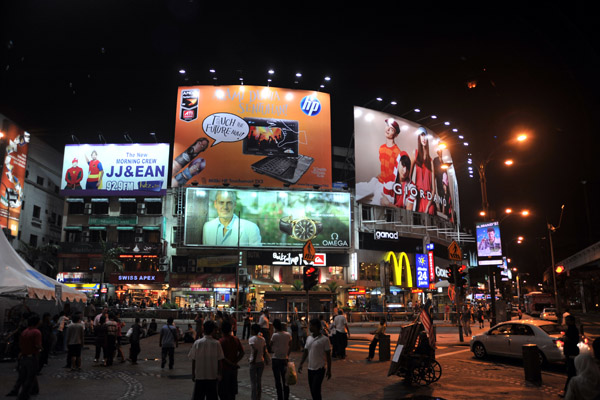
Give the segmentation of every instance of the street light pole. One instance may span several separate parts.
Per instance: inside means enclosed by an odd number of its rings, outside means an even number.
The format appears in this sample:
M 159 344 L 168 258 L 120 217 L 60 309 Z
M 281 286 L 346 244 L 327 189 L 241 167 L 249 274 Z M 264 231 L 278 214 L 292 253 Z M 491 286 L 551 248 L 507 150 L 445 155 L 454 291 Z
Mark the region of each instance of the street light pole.
M 561 207 L 561 212 L 559 220 L 558 226 L 554 227 L 554 226 L 547 222 L 548 235 L 549 239 L 551 256 L 551 264 L 553 279 L 553 287 L 555 300 L 555 304 L 557 311 L 557 315 L 560 319 L 561 313 L 561 309 L 560 304 L 558 300 L 558 295 L 556 277 L 556 269 L 555 262 L 553 245 L 552 234 L 557 231 L 560 227 L 564 210 L 564 204 Z

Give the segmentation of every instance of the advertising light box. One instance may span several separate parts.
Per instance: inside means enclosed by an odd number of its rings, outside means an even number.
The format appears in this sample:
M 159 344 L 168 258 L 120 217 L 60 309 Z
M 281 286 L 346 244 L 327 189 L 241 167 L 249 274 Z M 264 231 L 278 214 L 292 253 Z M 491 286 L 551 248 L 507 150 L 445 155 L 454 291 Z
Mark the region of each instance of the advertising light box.
M 450 154 L 438 135 L 429 129 L 414 122 L 389 114 L 360 107 L 354 107 L 356 200 L 364 204 L 377 205 L 400 208 L 412 211 L 434 215 L 454 223 L 459 219 L 457 179 Z
M 499 224 L 496 220 L 491 222 L 476 223 L 477 249 L 478 257 L 489 257 L 502 256 L 502 252 L 500 236 Z
M 61 195 L 66 196 L 160 195 L 164 195 L 167 190 L 169 157 L 169 145 L 165 143 L 155 144 L 75 144 L 66 146 L 63 161 L 63 173 L 61 185 Z
M 231 247 L 297 247 L 301 249 L 309 239 L 316 248 L 348 248 L 350 244 L 350 193 L 327 192 L 246 190 L 242 189 L 230 190 L 199 188 L 188 188 L 186 192 L 186 207 L 184 244 L 190 246 Z
M 4 153 L 0 154 L 0 158 L 4 163 L 0 180 L 0 228 L 9 228 L 12 236 L 17 236 L 18 230 L 21 207 L 23 202 L 23 192 L 28 151 L 30 138 L 30 134 L 19 127 L 7 118 L 0 114 L 0 131 L 2 135 L 0 139 L 0 148 Z
M 332 188 L 331 167 L 331 142 L 330 99 L 327 93 L 254 86 L 194 86 L 178 88 L 171 187 L 179 187 L 195 182 L 202 186 L 221 186 L 225 183 L 234 186 L 250 186 L 259 185 L 266 188 L 281 188 L 291 185 L 301 188 L 311 188 L 315 186 L 325 189 Z

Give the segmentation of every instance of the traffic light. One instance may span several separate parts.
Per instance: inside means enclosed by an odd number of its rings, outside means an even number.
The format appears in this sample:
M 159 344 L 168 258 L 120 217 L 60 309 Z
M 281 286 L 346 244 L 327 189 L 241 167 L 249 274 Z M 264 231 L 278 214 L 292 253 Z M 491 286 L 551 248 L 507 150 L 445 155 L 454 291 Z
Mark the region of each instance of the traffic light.
M 452 264 L 448 270 L 448 282 L 451 284 L 455 284 L 455 278 L 456 280 L 455 273 L 455 268 L 457 268 L 453 265 Z
M 466 266 L 463 265 L 458 271 L 458 275 L 456 278 L 456 285 L 460 287 L 464 287 L 467 283 L 468 270 L 467 270 Z
M 557 266 L 556 266 L 555 270 L 557 274 L 560 274 L 564 272 L 565 270 L 564 266 L 563 265 L 559 265 Z
M 317 268 L 313 266 L 305 266 L 303 269 L 303 276 L 304 290 L 308 291 L 309 290 L 313 287 L 318 284 L 318 278 L 319 272 Z

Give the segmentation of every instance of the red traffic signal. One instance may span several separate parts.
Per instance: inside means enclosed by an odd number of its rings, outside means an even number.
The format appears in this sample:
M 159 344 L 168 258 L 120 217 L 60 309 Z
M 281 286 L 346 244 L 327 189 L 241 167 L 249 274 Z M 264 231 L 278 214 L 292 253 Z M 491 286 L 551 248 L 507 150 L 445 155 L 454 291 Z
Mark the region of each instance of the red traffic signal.
M 560 266 L 556 266 L 555 270 L 557 274 L 560 274 L 564 272 L 565 270 L 564 266 L 562 265 L 558 265 Z
M 316 267 L 312 266 L 305 266 L 303 270 L 303 276 L 304 290 L 308 291 L 309 290 L 313 287 L 318 284 L 319 278 L 319 271 Z

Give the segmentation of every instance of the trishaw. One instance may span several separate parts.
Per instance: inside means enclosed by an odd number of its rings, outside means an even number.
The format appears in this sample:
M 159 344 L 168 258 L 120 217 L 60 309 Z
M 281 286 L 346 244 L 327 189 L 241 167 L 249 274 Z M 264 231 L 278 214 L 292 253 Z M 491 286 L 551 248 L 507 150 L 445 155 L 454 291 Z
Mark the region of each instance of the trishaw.
M 442 367 L 435 359 L 435 351 L 429 347 L 429 351 L 425 352 L 417 350 L 419 340 L 423 340 L 427 338 L 424 328 L 422 323 L 417 320 L 409 325 L 402 327 L 398 340 L 395 352 L 388 372 L 388 376 L 395 375 L 405 378 L 406 384 L 416 384 L 422 386 L 428 385 L 439 380 L 442 373 Z

